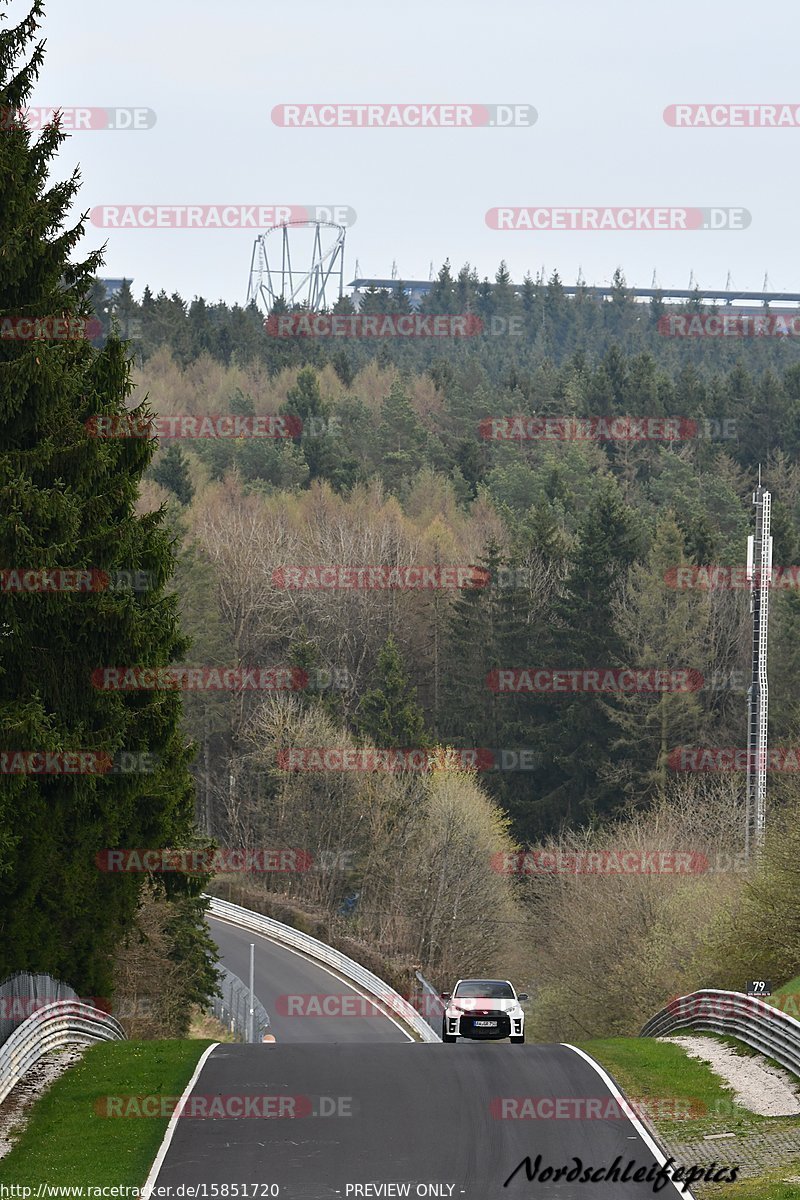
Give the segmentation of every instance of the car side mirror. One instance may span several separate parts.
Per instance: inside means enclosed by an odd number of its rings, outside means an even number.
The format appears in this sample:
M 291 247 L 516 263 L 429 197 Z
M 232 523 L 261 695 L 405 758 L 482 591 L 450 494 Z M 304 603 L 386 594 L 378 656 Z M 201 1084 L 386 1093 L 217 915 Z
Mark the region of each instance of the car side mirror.
M 528 994 L 524 993 L 520 993 L 517 997 L 518 1001 L 523 1001 L 528 1000 Z
M 441 999 L 446 1000 L 450 999 L 452 994 L 449 992 L 442 992 L 441 995 Z

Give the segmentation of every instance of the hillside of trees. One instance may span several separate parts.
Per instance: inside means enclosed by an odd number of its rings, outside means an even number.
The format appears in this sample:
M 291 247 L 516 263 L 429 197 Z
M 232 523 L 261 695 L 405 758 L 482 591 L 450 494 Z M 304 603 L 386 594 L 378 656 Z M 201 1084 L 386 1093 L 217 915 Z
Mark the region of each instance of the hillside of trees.
M 743 774 L 699 773 L 673 771 L 669 753 L 680 746 L 743 746 L 750 635 L 749 595 L 745 590 L 678 590 L 667 581 L 680 565 L 744 565 L 758 463 L 773 498 L 774 564 L 796 564 L 800 526 L 800 474 L 795 443 L 800 370 L 758 358 L 770 350 L 747 343 L 726 368 L 717 345 L 675 347 L 672 367 L 651 349 L 629 352 L 610 336 L 557 361 L 531 347 L 528 371 L 498 368 L 496 338 L 474 347 L 398 345 L 396 339 L 328 352 L 314 339 L 297 339 L 288 352 L 261 331 L 258 353 L 189 351 L 185 339 L 199 312 L 175 299 L 176 335 L 158 346 L 137 340 L 134 402 L 148 398 L 159 414 L 295 415 L 304 431 L 291 439 L 188 438 L 162 441 L 141 493 L 143 512 L 165 507 L 181 549 L 175 585 L 195 664 L 293 665 L 308 670 L 313 685 L 298 693 L 186 694 L 186 723 L 198 750 L 194 766 L 199 827 L 226 846 L 305 846 L 330 869 L 250 881 L 249 887 L 298 906 L 324 929 L 419 964 L 444 985 L 453 973 L 515 969 L 533 982 L 542 1037 L 578 1036 L 592 1029 L 627 1033 L 669 994 L 714 982 L 740 987 L 724 932 L 752 879 L 741 865 Z M 641 844 L 707 851 L 739 867 L 692 880 L 516 878 L 497 873 L 491 864 L 514 847 Z M 435 814 L 441 774 L 286 771 L 282 748 L 487 747 L 517 769 L 448 770 L 459 782 L 449 820 Z M 617 696 L 500 694 L 487 685 L 493 671 L 532 667 L 691 670 L 703 678 L 697 691 Z M 484 436 L 488 417 L 534 415 L 683 417 L 697 422 L 697 436 L 672 441 L 494 441 Z M 471 565 L 489 572 L 491 586 L 440 590 L 292 589 L 281 584 L 286 567 Z M 771 597 L 771 744 L 793 745 L 800 717 L 793 682 L 800 603 L 794 589 L 780 589 Z M 628 975 L 607 971 L 602 985 L 589 965 L 601 950 L 631 942 Z M 774 811 L 792 812 L 798 790 L 792 775 L 775 773 L 768 784 Z M 626 983 L 635 962 L 655 953 L 658 963 L 635 997 Z M 568 979 L 552 966 L 558 940 L 576 952 Z M 588 1002 L 577 981 L 597 995 L 586 1028 L 569 1014 Z M 583 921 L 590 895 L 598 923 Z M 662 941 L 668 928 L 683 952 Z
M 472 334 L 456 338 L 264 337 L 263 317 L 253 304 L 246 306 L 196 297 L 190 301 L 162 290 L 156 295 L 144 284 L 140 301 L 135 300 L 128 282 L 112 300 L 99 282 L 92 292 L 93 306 L 106 334 L 114 326 L 125 336 L 135 335 L 138 358 L 145 361 L 159 347 L 167 346 L 184 367 L 204 353 L 223 363 L 261 361 L 272 373 L 284 366 L 333 364 L 345 384 L 373 358 L 417 374 L 432 367 L 446 377 L 447 366 L 479 366 L 493 383 L 530 392 L 533 374 L 544 363 L 560 366 L 571 361 L 599 364 L 613 345 L 627 358 L 648 353 L 671 379 L 690 366 L 705 379 L 729 373 L 739 364 L 758 378 L 770 369 L 778 375 L 800 362 L 796 337 L 785 335 L 711 338 L 666 336 L 662 319 L 673 314 L 699 315 L 737 310 L 705 305 L 698 290 L 693 299 L 677 306 L 657 296 L 647 303 L 635 301 L 621 268 L 615 272 L 610 301 L 594 297 L 584 286 L 569 297 L 556 270 L 546 280 L 540 272 L 512 282 L 506 263 L 501 261 L 493 279 L 480 279 L 467 262 L 456 274 L 447 260 L 418 308 L 423 314 L 473 314 Z M 405 314 L 412 310 L 400 279 L 391 292 L 371 287 L 361 295 L 360 313 Z M 612 401 L 616 381 L 612 369 L 610 382 L 603 381 L 597 401 Z M 351 298 L 345 294 L 330 310 L 338 315 L 355 312 Z M 271 315 L 288 311 L 279 299 Z
M 97 340 L 0 337 L 0 553 L 4 571 L 75 569 L 147 573 L 148 588 L 33 593 L 0 587 L 0 716 L 5 752 L 146 752 L 155 769 L 114 775 L 5 771 L 0 776 L 0 981 L 16 971 L 52 973 L 85 994 L 135 993 L 143 977 L 162 989 L 152 1033 L 183 1033 L 189 1007 L 214 990 L 213 947 L 204 924 L 203 887 L 221 887 L 347 946 L 403 985 L 417 965 L 443 987 L 458 975 L 502 974 L 524 980 L 535 997 L 534 1033 L 547 1039 L 632 1031 L 670 995 L 702 985 L 740 986 L 744 971 L 786 978 L 799 971 L 800 926 L 790 896 L 800 791 L 791 771 L 770 777 L 770 840 L 760 864 L 740 870 L 743 776 L 673 770 L 678 747 L 743 745 L 750 618 L 746 591 L 672 587 L 678 567 L 743 564 L 757 467 L 773 496 L 774 564 L 794 566 L 800 550 L 800 361 L 792 338 L 723 342 L 663 338 L 663 304 L 634 304 L 620 270 L 610 302 L 565 297 L 557 275 L 513 286 L 503 263 L 492 282 L 444 264 L 424 310 L 519 322 L 520 332 L 446 340 L 273 338 L 255 309 L 145 293 L 106 299 L 96 250 L 73 262 L 85 225 L 67 223 L 78 196 L 78 176 L 50 184 L 47 173 L 65 134 L 12 122 L 0 142 L 0 317 L 101 319 Z M 187 849 L 215 844 L 235 850 L 298 849 L 313 863 L 309 870 L 213 879 L 183 872 L 112 875 L 97 864 L 109 848 Z M 307 685 L 285 690 L 100 690 L 92 678 L 107 668 L 292 668 Z M 626 847 L 692 854 L 722 869 L 683 876 L 509 872 L 518 851 L 613 853 Z M 792 746 L 800 720 L 795 684 L 800 606 L 796 588 L 775 589 L 771 610 L 771 744 Z M 683 671 L 698 684 L 687 690 L 621 693 L 500 691 L 500 673 L 531 670 Z M 680 418 L 686 436 L 645 440 L 494 438 L 486 433 L 502 418 Z M 287 437 L 98 437 L 96 422 L 130 416 L 289 417 Z M 0 34 L 0 110 L 16 111 L 29 100 L 42 60 L 39 0 L 27 19 Z M 323 567 L 467 572 L 477 586 L 293 588 L 287 579 Z M 430 757 L 429 770 L 305 770 L 296 759 L 329 748 L 358 757 L 411 749 Z M 404 313 L 408 303 L 399 285 L 391 295 L 367 294 L 363 311 Z
M 737 372 L 708 383 L 661 379 L 650 360 L 627 359 L 612 345 L 597 370 L 541 366 L 549 411 L 588 415 L 610 410 L 596 401 L 598 376 L 616 375 L 618 398 L 610 412 L 644 415 L 688 414 L 702 420 L 712 389 L 720 397 L 716 419 L 736 421 L 737 438 L 698 437 L 680 442 L 490 441 L 480 436 L 481 421 L 497 413 L 542 411 L 520 394 L 458 377 L 442 384 L 373 361 L 345 387 L 333 368 L 284 368 L 273 376 L 257 363 L 225 367 L 206 358 L 182 369 L 164 348 L 137 371 L 137 396 L 147 394 L 161 413 L 295 413 L 308 431 L 293 439 L 181 439 L 162 445 L 150 471 L 145 497 L 152 506 L 166 501 L 185 548 L 178 588 L 198 663 L 225 652 L 232 662 L 312 662 L 348 683 L 317 698 L 352 736 L 377 737 L 362 704 L 368 691 L 385 685 L 379 657 L 389 638 L 426 737 L 458 748 L 499 747 L 534 750 L 532 770 L 487 772 L 483 783 L 512 819 L 515 836 L 528 839 L 649 801 L 664 788 L 667 755 L 676 745 L 738 745 L 748 673 L 749 597 L 741 590 L 677 590 L 666 579 L 681 564 L 743 564 L 753 514 L 751 456 L 765 390 L 772 389 L 787 410 L 796 369 L 755 382 Z M 626 698 L 501 695 L 486 685 L 490 671 L 531 666 L 690 669 L 705 680 L 698 691 Z M 459 590 L 294 590 L 274 585 L 283 566 L 474 564 L 488 571 L 497 585 Z M 772 732 L 777 741 L 794 737 L 797 719 L 792 683 L 798 598 L 786 589 L 773 596 Z M 762 478 L 773 494 L 774 563 L 794 565 L 800 516 L 800 473 L 792 455 L 779 445 L 763 457 Z M 219 832 L 218 786 L 210 764 L 200 782 L 207 831 Z M 223 778 L 239 732 L 228 725 L 208 756 Z M 249 720 L 246 702 L 236 722 Z

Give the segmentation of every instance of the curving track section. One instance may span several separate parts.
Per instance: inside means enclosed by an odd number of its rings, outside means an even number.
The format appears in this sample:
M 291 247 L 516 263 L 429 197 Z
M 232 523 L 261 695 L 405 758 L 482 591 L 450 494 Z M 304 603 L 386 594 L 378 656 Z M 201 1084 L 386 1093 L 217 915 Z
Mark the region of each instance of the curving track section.
M 643 1127 L 612 1111 L 611 1083 L 587 1058 L 569 1046 L 489 1044 L 425 1045 L 415 1042 L 387 1017 L 281 1017 L 279 997 L 288 993 L 345 995 L 353 990 L 318 966 L 264 939 L 211 919 L 210 925 L 226 966 L 246 978 L 250 940 L 256 940 L 256 992 L 271 1015 L 277 1045 L 219 1045 L 208 1055 L 190 1089 L 193 1098 L 217 1098 L 226 1107 L 234 1096 L 240 1105 L 249 1097 L 272 1097 L 270 1115 L 185 1116 L 173 1121 L 171 1137 L 150 1182 L 173 1189 L 161 1196 L 280 1198 L 289 1200 L 363 1200 L 367 1197 L 426 1196 L 462 1200 L 498 1200 L 502 1197 L 547 1197 L 553 1200 L 614 1200 L 659 1195 L 669 1200 L 684 1194 L 671 1183 L 654 1192 L 653 1182 L 529 1182 L 523 1167 L 505 1188 L 504 1182 L 527 1156 L 546 1166 L 611 1167 L 615 1159 L 653 1169 L 664 1160 Z M 558 1119 L 508 1119 L 508 1102 L 530 1096 L 571 1098 L 566 1116 Z M 588 1099 L 596 1102 L 593 1115 L 586 1113 Z

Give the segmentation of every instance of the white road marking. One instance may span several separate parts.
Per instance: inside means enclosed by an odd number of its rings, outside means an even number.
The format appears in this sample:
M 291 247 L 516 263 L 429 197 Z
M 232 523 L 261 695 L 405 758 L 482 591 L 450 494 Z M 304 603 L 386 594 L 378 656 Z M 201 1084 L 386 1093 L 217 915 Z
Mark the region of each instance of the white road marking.
M 628 1111 L 632 1108 L 606 1071 L 589 1055 L 579 1048 L 567 1043 L 560 1043 L 566 1048 L 570 1049 L 580 1056 L 596 1071 L 608 1088 L 615 1100 L 624 1102 Z M 659 1166 L 664 1166 L 667 1161 L 666 1156 L 636 1115 L 630 1110 L 630 1120 L 640 1137 L 652 1152 Z M 675 1180 L 670 1180 L 677 1194 L 690 1200 L 695 1200 L 691 1192 L 687 1190 L 681 1190 Z
M 198 1079 L 207 1059 L 211 1053 L 220 1044 L 215 1042 L 210 1045 L 201 1056 L 193 1074 L 186 1086 L 170 1120 L 161 1146 L 145 1183 L 142 1195 L 143 1200 L 148 1200 L 172 1140 L 184 1104 Z

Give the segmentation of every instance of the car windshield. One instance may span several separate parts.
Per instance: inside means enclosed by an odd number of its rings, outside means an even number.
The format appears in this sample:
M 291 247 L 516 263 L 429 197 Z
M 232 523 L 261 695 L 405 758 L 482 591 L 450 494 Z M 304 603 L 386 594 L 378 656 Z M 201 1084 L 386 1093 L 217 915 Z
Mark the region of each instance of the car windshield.
M 454 996 L 462 998 L 514 999 L 513 990 L 508 982 L 499 981 L 471 980 L 462 982 L 457 986 Z

